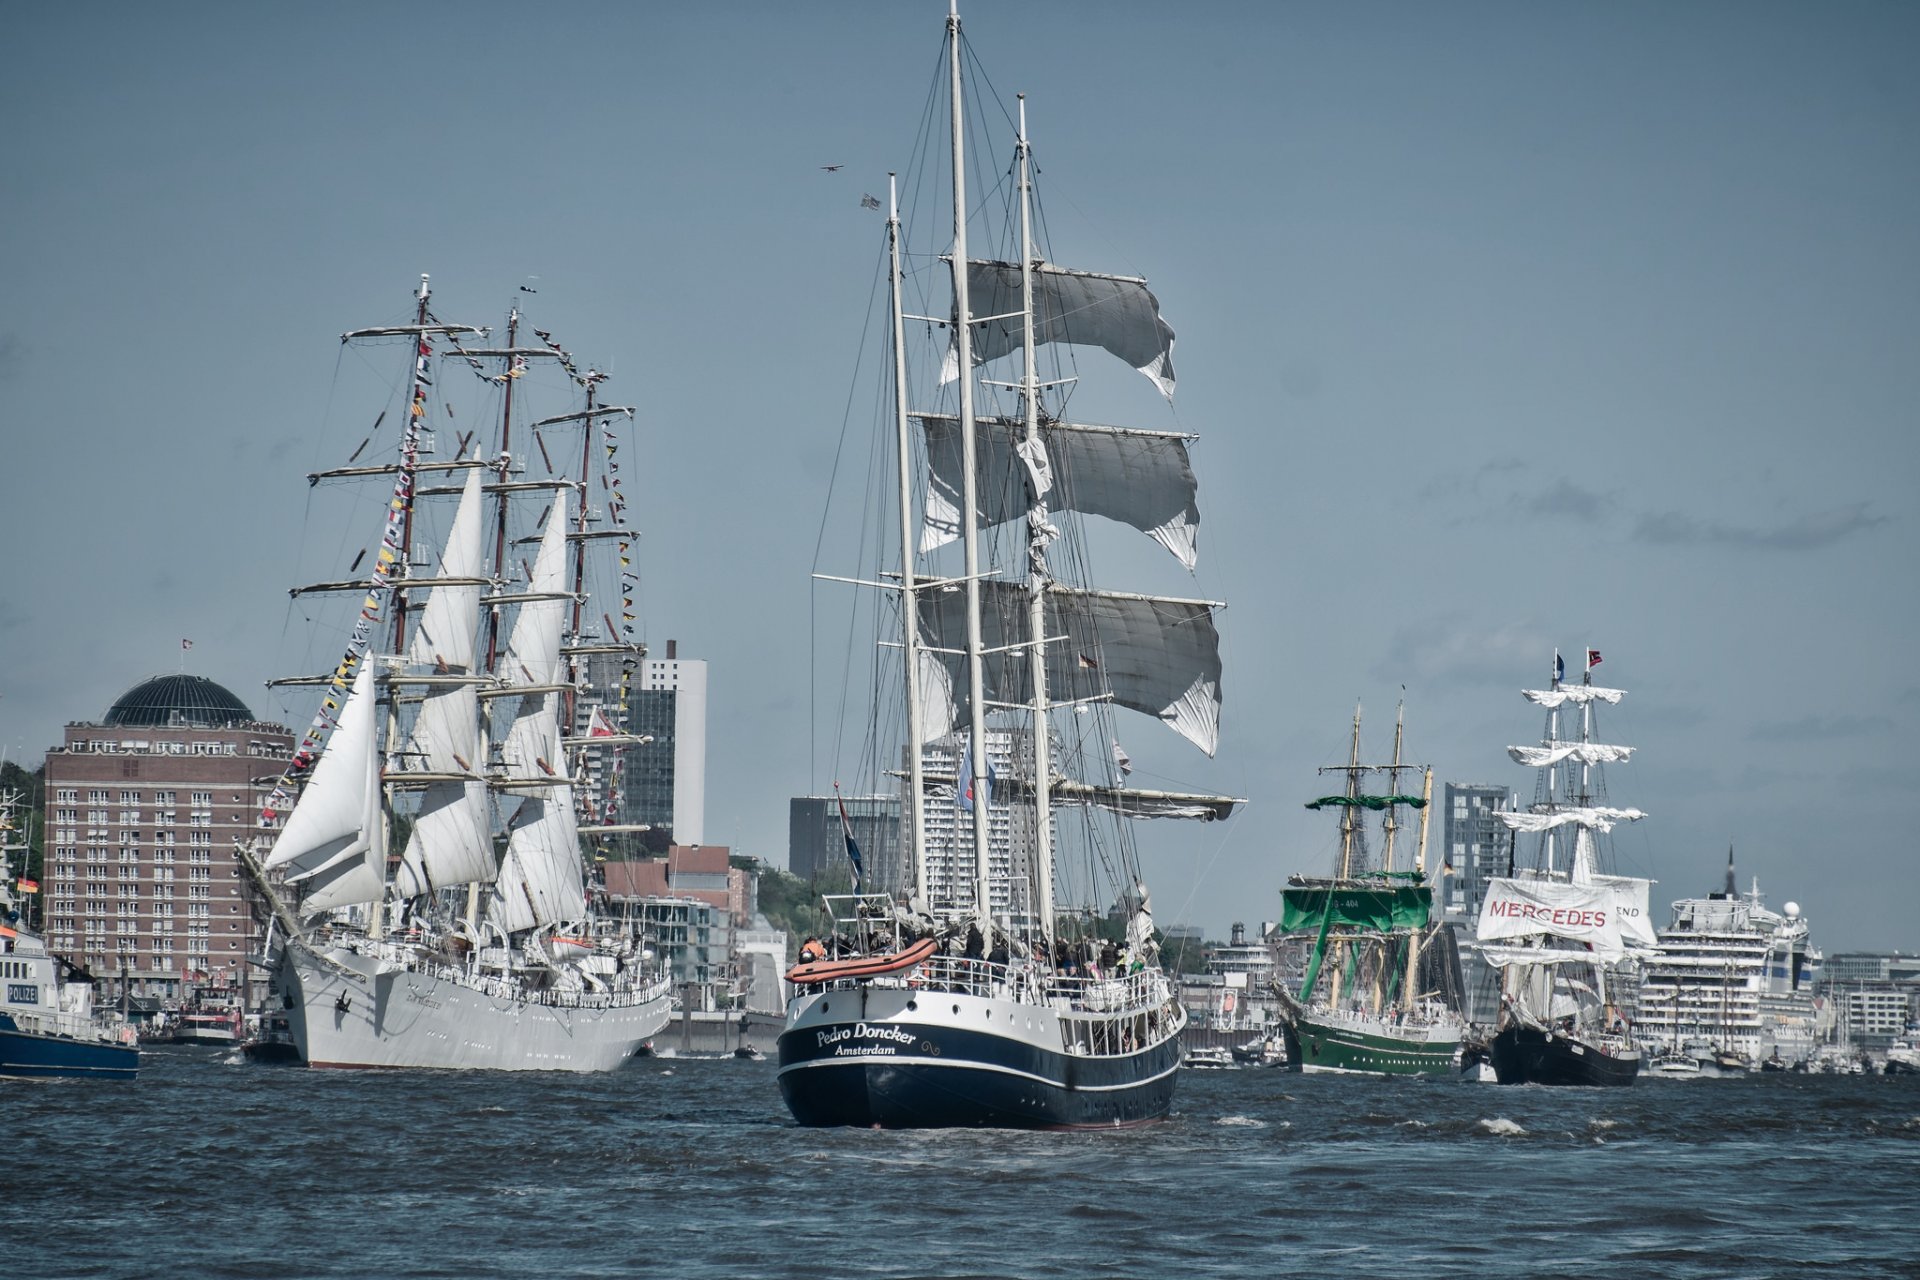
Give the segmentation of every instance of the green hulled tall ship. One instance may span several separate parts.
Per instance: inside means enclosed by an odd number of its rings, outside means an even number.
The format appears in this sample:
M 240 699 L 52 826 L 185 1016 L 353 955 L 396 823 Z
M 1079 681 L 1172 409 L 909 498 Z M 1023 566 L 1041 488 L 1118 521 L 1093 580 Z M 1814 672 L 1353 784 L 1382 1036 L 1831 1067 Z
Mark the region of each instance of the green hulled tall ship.
M 1383 1075 L 1440 1075 L 1454 1071 L 1464 1030 L 1446 982 L 1422 981 L 1439 966 L 1421 964 L 1434 939 L 1433 895 L 1425 871 L 1425 816 L 1431 797 L 1431 769 L 1401 762 L 1402 723 L 1396 723 L 1393 763 L 1383 766 L 1359 763 L 1360 711 L 1356 709 L 1348 764 L 1320 770 L 1346 774 L 1344 793 L 1311 801 L 1307 808 L 1341 813 L 1340 856 L 1333 878 L 1292 877 L 1283 891 L 1282 933 L 1314 940 L 1298 992 L 1280 991 L 1290 1064 L 1295 1070 Z M 1420 838 L 1409 869 L 1395 868 L 1400 809 L 1421 811 Z M 1366 813 L 1382 814 L 1379 865 L 1369 857 Z M 1421 796 L 1400 794 L 1401 776 L 1418 771 L 1423 779 Z M 1387 794 L 1366 794 L 1361 784 L 1369 774 L 1386 774 Z

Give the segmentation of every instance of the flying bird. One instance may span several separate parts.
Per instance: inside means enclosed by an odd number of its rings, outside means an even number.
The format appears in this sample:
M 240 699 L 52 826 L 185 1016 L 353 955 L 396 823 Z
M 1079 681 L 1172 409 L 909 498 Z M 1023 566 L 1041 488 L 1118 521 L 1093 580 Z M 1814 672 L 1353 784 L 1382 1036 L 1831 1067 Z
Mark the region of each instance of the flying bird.
M 827 172 L 837 172 L 844 168 L 844 164 L 831 164 L 820 166 L 820 169 Z

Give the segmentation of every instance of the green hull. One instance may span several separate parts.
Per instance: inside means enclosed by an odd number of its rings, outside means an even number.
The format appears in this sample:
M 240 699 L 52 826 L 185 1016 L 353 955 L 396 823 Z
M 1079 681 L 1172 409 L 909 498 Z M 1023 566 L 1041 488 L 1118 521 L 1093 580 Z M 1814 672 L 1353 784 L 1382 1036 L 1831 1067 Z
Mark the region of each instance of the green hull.
M 1289 1065 L 1303 1072 L 1334 1072 L 1393 1076 L 1452 1075 L 1460 1045 L 1458 1031 L 1413 1026 L 1403 1032 L 1391 1027 L 1360 1028 L 1340 1019 L 1324 1019 L 1312 1014 L 1297 1015 L 1287 1030 Z

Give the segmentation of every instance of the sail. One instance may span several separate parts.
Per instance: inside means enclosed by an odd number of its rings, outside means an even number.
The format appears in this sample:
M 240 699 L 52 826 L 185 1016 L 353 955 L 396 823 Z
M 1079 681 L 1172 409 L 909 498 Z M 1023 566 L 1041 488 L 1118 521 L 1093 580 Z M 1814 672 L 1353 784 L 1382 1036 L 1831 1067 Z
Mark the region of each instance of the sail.
M 1524 767 L 1544 768 L 1570 759 L 1585 764 L 1621 763 L 1629 760 L 1635 748 L 1588 742 L 1556 742 L 1543 746 L 1509 746 L 1509 756 Z
M 571 787 L 561 786 L 541 796 L 525 798 L 509 823 L 508 846 L 488 907 L 488 917 L 502 932 L 511 933 L 544 925 L 581 920 L 585 915 L 584 883 Z
M 1056 703 L 1111 694 L 1117 704 L 1159 718 L 1207 754 L 1216 752 L 1219 732 L 1221 661 L 1211 602 L 1097 592 L 1057 587 L 1048 589 L 1046 615 L 1047 679 L 1050 696 Z M 1032 700 L 1026 585 L 991 580 L 980 583 L 986 699 L 993 704 L 1026 704 Z M 921 633 L 947 671 L 946 706 L 937 723 L 957 729 L 967 718 L 963 647 L 966 630 L 964 592 L 948 591 L 920 597 Z
M 1512 830 L 1532 834 L 1567 825 L 1572 825 L 1609 833 L 1618 822 L 1642 819 L 1647 815 L 1638 809 L 1591 806 L 1560 808 L 1540 813 L 1500 810 L 1494 815 Z
M 1625 957 L 1622 931 L 1614 908 L 1615 892 L 1607 886 L 1544 880 L 1525 881 L 1493 877 L 1488 882 L 1475 936 L 1483 942 L 1547 935 L 1565 939 L 1585 945 L 1590 961 L 1613 961 Z
M 483 781 L 439 781 L 429 784 L 423 792 L 410 837 L 394 880 L 396 896 L 406 898 L 449 886 L 491 880 L 495 870 L 487 788 Z
M 474 669 L 481 588 L 478 581 L 484 567 L 481 510 L 482 505 L 480 469 L 469 470 L 437 575 L 452 582 L 433 588 L 419 620 L 407 655 L 409 662 L 444 671 L 468 672 Z
M 1187 434 L 1057 422 L 1041 424 L 1041 454 L 1030 458 L 1024 441 L 1025 423 L 1011 418 L 977 419 L 977 488 L 980 524 L 994 525 L 1025 518 L 1038 500 L 1045 499 L 1049 508 L 1096 515 L 1132 526 L 1157 541 L 1192 571 L 1197 559 L 1197 485 L 1190 463 Z M 930 476 L 919 549 L 923 554 L 961 537 L 962 441 L 957 415 L 916 415 L 925 433 Z
M 1420 796 L 1397 795 L 1330 795 L 1306 803 L 1304 807 L 1310 810 L 1318 810 L 1329 807 L 1341 807 L 1362 808 L 1372 811 L 1382 811 L 1397 805 L 1419 809 L 1426 807 L 1427 801 Z
M 384 891 L 386 846 L 377 733 L 377 694 L 371 663 L 363 661 L 329 742 L 263 865 L 269 870 L 280 869 L 301 894 L 301 909 L 308 914 L 340 906 L 380 901 Z
M 1041 263 L 1032 274 L 1036 344 L 1061 343 L 1102 347 L 1151 379 L 1170 400 L 1176 381 L 1170 357 L 1175 334 L 1161 317 L 1158 302 L 1143 279 L 1081 272 Z M 1019 263 L 969 261 L 968 266 L 969 307 L 975 316 L 995 317 L 973 327 L 972 350 L 975 362 L 983 364 L 1024 346 L 1021 270 Z M 943 385 L 958 377 L 957 347 L 949 347 L 939 378 Z
M 521 697 L 501 752 L 507 776 L 520 779 L 553 778 L 563 773 L 556 694 L 551 687 L 561 683 L 564 673 L 561 652 L 568 600 L 564 593 L 565 501 L 555 503 L 544 530 L 531 572 L 527 601 L 521 605 L 498 673 L 508 684 L 529 688 Z
M 1549 690 L 1522 690 L 1523 696 L 1535 703 L 1549 709 L 1556 708 L 1564 704 L 1585 705 L 1598 700 L 1617 705 L 1625 695 L 1623 690 L 1584 685 L 1568 685 Z
M 1431 918 L 1431 892 L 1423 885 L 1357 887 L 1345 885 L 1289 886 L 1283 890 L 1282 930 L 1292 932 L 1320 929 L 1324 924 L 1383 932 L 1415 930 L 1425 927 Z
M 1611 898 L 1610 910 L 1625 943 L 1646 948 L 1657 948 L 1658 944 L 1649 904 L 1651 881 L 1645 878 L 1610 875 L 1592 872 L 1587 877 L 1590 884 L 1607 892 Z

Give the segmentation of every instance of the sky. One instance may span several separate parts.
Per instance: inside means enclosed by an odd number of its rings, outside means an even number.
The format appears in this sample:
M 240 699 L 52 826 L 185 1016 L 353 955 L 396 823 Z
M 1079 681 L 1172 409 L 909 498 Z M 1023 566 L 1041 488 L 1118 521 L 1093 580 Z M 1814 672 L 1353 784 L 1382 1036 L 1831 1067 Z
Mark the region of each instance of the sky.
M 1145 720 L 1126 730 L 1138 782 L 1220 789 L 1250 800 L 1236 819 L 1140 840 L 1160 916 L 1220 934 L 1274 916 L 1285 875 L 1328 870 L 1336 833 L 1302 803 L 1322 793 L 1361 703 L 1366 755 L 1383 755 L 1404 696 L 1408 754 L 1446 780 L 1532 787 L 1504 747 L 1538 740 L 1542 719 L 1517 691 L 1544 681 L 1554 651 L 1601 650 L 1596 680 L 1630 691 L 1603 734 L 1639 751 L 1608 774 L 1613 799 L 1649 812 L 1618 840 L 1622 869 L 1656 878 L 1655 905 L 1720 887 L 1728 846 L 1774 904 L 1798 901 L 1826 950 L 1920 948 L 1910 744 L 1920 712 L 1916 417 L 1920 415 L 1920 79 L 1920 10 L 1901 4 L 1045 4 L 984 0 L 964 6 L 966 35 L 997 93 L 1025 92 L 1060 262 L 1148 276 L 1178 337 L 1174 409 L 1140 386 L 1112 396 L 1128 424 L 1195 431 L 1202 517 L 1200 570 L 1180 593 L 1226 600 L 1221 750 L 1209 761 Z M 10 569 L 0 605 L 0 750 L 27 764 L 142 678 L 181 667 L 228 685 L 262 714 L 305 724 L 262 686 L 299 650 L 286 594 L 313 540 L 304 471 L 342 462 L 371 419 L 337 335 L 406 318 L 418 274 L 432 272 L 441 317 L 496 326 L 513 301 L 613 378 L 608 394 L 637 406 L 634 490 L 646 639 L 711 664 L 706 840 L 783 863 L 789 800 L 832 781 L 821 721 L 837 698 L 815 548 L 860 359 L 882 222 L 859 202 L 910 161 L 942 54 L 943 4 L 911 3 L 636 5 L 30 5 L 11 14 L 0 102 L 9 133 L 0 215 L 8 278 L 0 330 L 0 531 Z

